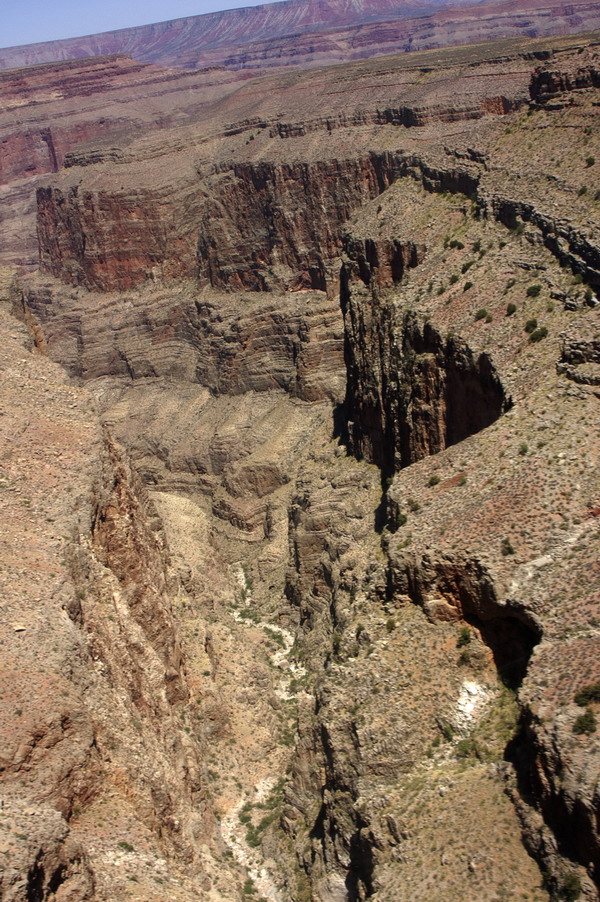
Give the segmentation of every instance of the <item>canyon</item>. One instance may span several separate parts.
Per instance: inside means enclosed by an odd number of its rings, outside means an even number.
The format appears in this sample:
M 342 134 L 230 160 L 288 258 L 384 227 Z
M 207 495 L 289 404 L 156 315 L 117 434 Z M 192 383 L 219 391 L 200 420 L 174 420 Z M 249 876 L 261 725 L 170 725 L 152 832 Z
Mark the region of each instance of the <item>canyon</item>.
M 303 68 L 178 70 L 116 54 L 0 72 L 0 414 L 1 584 L 0 901 L 76 901 L 436 902 L 600 899 L 599 771 L 600 636 L 598 410 L 600 395 L 600 37 L 595 34 L 518 38 Z

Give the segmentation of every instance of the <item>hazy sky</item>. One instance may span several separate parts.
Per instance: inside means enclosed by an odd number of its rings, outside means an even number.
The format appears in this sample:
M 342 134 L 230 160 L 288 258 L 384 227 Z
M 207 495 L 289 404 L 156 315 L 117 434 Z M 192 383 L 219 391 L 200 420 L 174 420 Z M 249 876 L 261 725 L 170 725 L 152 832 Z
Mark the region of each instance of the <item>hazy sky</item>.
M 0 47 L 4 47 L 84 35 L 187 16 L 196 15 L 217 10 L 259 5 L 259 0 L 25 0 L 0 0 Z

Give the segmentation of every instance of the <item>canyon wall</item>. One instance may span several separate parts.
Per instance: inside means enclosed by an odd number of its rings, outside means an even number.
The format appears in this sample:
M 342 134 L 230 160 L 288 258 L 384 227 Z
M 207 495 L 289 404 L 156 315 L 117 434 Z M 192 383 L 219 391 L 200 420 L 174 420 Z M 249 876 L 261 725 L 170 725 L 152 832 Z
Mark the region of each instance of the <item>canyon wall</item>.
M 391 261 L 380 261 L 381 250 L 370 243 L 364 248 L 348 247 L 349 258 L 342 271 L 341 297 L 346 326 L 346 338 L 348 439 L 353 452 L 377 465 L 388 474 L 447 447 L 488 426 L 511 404 L 488 356 L 482 353 L 475 361 L 471 350 L 454 336 L 442 337 L 428 322 L 421 328 L 415 314 L 405 312 L 399 322 L 394 320 L 394 307 L 379 299 L 380 270 L 387 271 L 390 283 L 400 283 L 404 266 L 418 266 L 419 254 L 415 247 L 395 248 Z M 355 295 L 352 289 L 353 275 L 360 288 Z M 366 279 L 369 293 L 361 290 Z
M 7 690 L 2 700 L 3 863 L 0 880 L 3 898 L 17 900 L 34 898 L 107 899 L 124 892 L 143 862 L 142 887 L 146 885 L 151 899 L 153 870 L 167 883 L 202 879 L 209 891 L 210 854 L 196 842 L 219 846 L 217 825 L 207 800 L 202 753 L 180 720 L 192 701 L 174 606 L 185 592 L 171 563 L 162 524 L 124 449 L 100 426 L 94 401 L 87 390 L 70 385 L 62 368 L 33 352 L 26 332 L 9 313 L 20 294 L 9 273 L 2 271 L 3 389 L 3 456 L 2 475 L 4 519 L 3 570 L 5 617 L 2 624 L 3 684 Z

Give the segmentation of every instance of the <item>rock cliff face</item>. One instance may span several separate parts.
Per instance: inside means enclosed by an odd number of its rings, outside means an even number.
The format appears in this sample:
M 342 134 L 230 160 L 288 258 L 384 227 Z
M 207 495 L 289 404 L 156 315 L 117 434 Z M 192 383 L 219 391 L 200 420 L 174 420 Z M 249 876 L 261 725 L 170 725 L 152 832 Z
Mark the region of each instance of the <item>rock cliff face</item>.
M 41 271 L 3 276 L 3 506 L 13 528 L 2 559 L 8 615 L 1 625 L 9 692 L 2 700 L 2 782 L 11 816 L 2 822 L 11 864 L 0 875 L 6 898 L 120 899 L 234 900 L 259 894 L 272 902 L 460 902 L 464 900 L 600 898 L 597 781 L 598 592 L 597 301 L 600 267 L 596 48 L 589 41 L 469 49 L 379 61 L 215 86 L 211 103 L 181 125 L 131 125 L 124 133 L 71 149 L 52 173 L 26 182 L 36 192 Z
M 389 179 L 389 172 L 382 173 L 378 159 L 352 160 L 345 161 L 331 160 L 314 164 L 270 165 L 234 165 L 228 173 L 213 183 L 214 202 L 208 204 L 199 221 L 198 276 L 214 287 L 263 291 L 275 287 L 291 290 L 306 289 L 326 290 L 327 284 L 326 265 L 338 254 L 341 227 L 351 213 L 382 190 L 379 179 Z
M 217 394 L 240 394 L 246 391 L 284 390 L 303 401 L 342 400 L 344 393 L 343 326 L 338 300 L 321 292 L 297 292 L 284 296 L 277 293 L 266 297 L 252 293 L 225 294 L 196 291 L 193 287 L 144 289 L 130 292 L 125 298 L 119 295 L 68 291 L 45 279 L 31 282 L 21 309 L 37 335 L 38 344 L 63 363 L 73 375 L 90 379 L 124 377 L 127 381 L 151 377 L 168 378 L 201 384 Z
M 35 189 L 45 174 L 55 172 L 64 165 L 85 159 L 90 164 L 123 157 L 123 149 L 114 145 L 115 136 L 155 129 L 162 130 L 195 114 L 208 103 L 234 89 L 240 79 L 223 70 L 200 73 L 176 72 L 151 65 L 136 63 L 124 56 L 110 56 L 40 66 L 31 69 L 2 73 L 0 81 L 3 103 L 0 113 L 0 193 L 3 208 L 0 251 L 2 263 L 34 265 L 38 259 L 35 220 Z M 86 142 L 98 140 L 101 145 L 85 156 Z
M 482 353 L 475 361 L 469 348 L 454 336 L 443 338 L 428 322 L 421 328 L 415 315 L 405 312 L 399 322 L 394 320 L 394 309 L 378 299 L 378 289 L 382 279 L 379 262 L 381 250 L 369 241 L 364 249 L 351 248 L 356 258 L 346 264 L 342 272 L 341 300 L 346 323 L 347 403 L 349 442 L 355 454 L 378 465 L 388 474 L 447 447 L 488 426 L 511 404 L 488 356 Z M 415 247 L 395 248 L 387 269 L 390 283 L 400 283 L 404 266 L 417 265 L 419 256 Z M 360 290 L 354 298 L 351 286 L 353 271 L 360 286 L 367 280 L 370 290 L 367 302 Z
M 74 284 L 83 284 L 103 290 L 127 289 L 151 277 L 156 269 L 162 277 L 190 278 L 194 269 L 194 235 L 175 221 L 170 209 L 174 197 L 171 190 L 167 197 L 135 192 L 116 199 L 110 196 L 85 194 L 80 198 L 76 188 L 66 193 L 40 188 L 38 192 L 38 235 L 44 268 L 56 275 L 64 275 Z M 99 227 L 100 220 L 106 225 L 103 231 Z
M 142 863 L 147 873 L 156 867 L 164 880 L 208 879 L 202 851 L 197 849 L 194 836 L 199 830 L 209 844 L 216 828 L 206 801 L 201 756 L 178 719 L 190 697 L 178 626 L 173 619 L 173 600 L 183 591 L 171 566 L 160 522 L 123 449 L 109 436 L 103 436 L 90 394 L 69 384 L 60 368 L 30 351 L 26 335 L 6 309 L 18 301 L 18 292 L 3 270 L 2 298 L 3 358 L 3 407 L 10 412 L 3 429 L 3 521 L 12 523 L 3 543 L 4 620 L 2 625 L 3 683 L 8 689 L 2 700 L 3 849 L 6 855 L 0 878 L 4 898 L 18 901 L 32 898 L 105 899 L 117 897 Z M 32 428 L 30 411 L 38 411 Z

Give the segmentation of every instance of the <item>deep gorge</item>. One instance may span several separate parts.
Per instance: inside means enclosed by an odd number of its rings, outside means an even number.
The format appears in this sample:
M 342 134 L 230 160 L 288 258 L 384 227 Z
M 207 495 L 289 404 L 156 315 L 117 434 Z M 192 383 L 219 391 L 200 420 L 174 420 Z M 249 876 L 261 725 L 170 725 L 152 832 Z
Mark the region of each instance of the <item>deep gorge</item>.
M 334 131 L 304 125 L 301 94 L 275 117 L 269 85 L 263 87 L 268 115 L 248 118 L 244 90 L 212 119 L 181 126 L 85 147 L 36 188 L 40 271 L 1 270 L 6 392 L 27 386 L 27 403 L 8 393 L 3 478 L 25 557 L 37 528 L 50 559 L 27 565 L 55 594 L 40 593 L 35 621 L 8 595 L 7 649 L 26 631 L 31 656 L 49 660 L 53 679 L 35 678 L 28 717 L 14 716 L 0 760 L 7 780 L 14 868 L 0 889 L 8 900 L 206 899 L 215 902 L 264 897 L 271 902 L 449 902 L 529 899 L 597 898 L 597 738 L 578 729 L 576 690 L 597 680 L 597 630 L 592 575 L 597 528 L 595 444 L 598 245 L 589 151 L 597 142 L 595 77 L 573 80 L 573 71 L 597 71 L 597 49 L 585 46 L 540 59 L 515 53 L 504 102 L 496 103 L 502 60 L 486 60 L 477 89 L 462 58 L 409 73 L 415 94 L 434 80 L 449 110 L 422 95 L 417 116 L 373 114 L 370 81 L 389 77 L 365 65 L 352 88 L 333 82 L 349 109 Z M 578 159 L 551 181 L 567 125 Z M 39 462 L 56 453 L 52 467 L 38 462 L 21 486 L 22 440 Z M 39 833 L 20 840 L 29 809 L 38 817 Z M 569 350 L 580 380 L 556 367 Z M 20 578 L 18 546 L 5 566 Z M 28 780 L 32 762 L 44 776 L 37 787 Z M 44 423 L 29 439 L 33 408 Z M 561 90 L 574 102 L 547 104 Z

